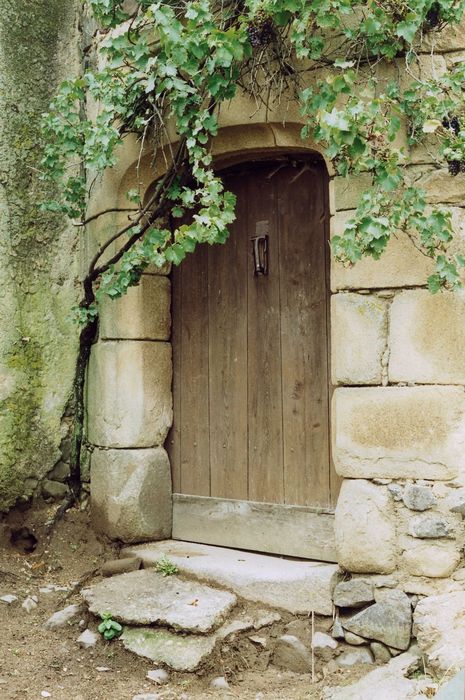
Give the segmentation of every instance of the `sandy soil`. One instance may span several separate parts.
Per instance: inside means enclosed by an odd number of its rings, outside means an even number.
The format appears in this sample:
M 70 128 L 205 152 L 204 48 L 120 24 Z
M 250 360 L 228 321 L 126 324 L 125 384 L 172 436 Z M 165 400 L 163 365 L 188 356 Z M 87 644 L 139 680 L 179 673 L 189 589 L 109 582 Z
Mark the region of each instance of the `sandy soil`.
M 81 603 L 79 589 L 95 578 L 99 567 L 105 560 L 117 556 L 117 548 L 98 539 L 90 527 L 87 513 L 71 509 L 54 529 L 50 537 L 45 537 L 43 525 L 54 509 L 45 506 L 33 512 L 16 513 L 0 526 L 0 596 L 11 594 L 18 596 L 18 601 L 10 605 L 0 602 L 0 700 L 41 700 L 44 696 L 56 700 L 132 700 L 134 695 L 142 693 L 159 693 L 162 699 L 196 700 L 200 698 L 240 698 L 246 700 L 319 700 L 324 686 L 346 684 L 366 672 L 368 668 L 335 671 L 327 673 L 324 666 L 317 666 L 317 678 L 313 684 L 310 676 L 281 671 L 271 666 L 265 669 L 263 661 L 247 651 L 253 644 L 244 638 L 227 645 L 227 653 L 219 654 L 202 674 L 170 674 L 170 683 L 160 688 L 145 679 L 147 671 L 154 668 L 153 664 L 126 651 L 119 641 L 107 642 L 100 640 L 93 649 L 83 650 L 75 640 L 86 627 L 95 630 L 99 622 L 85 611 L 75 622 L 57 630 L 46 630 L 43 625 L 52 613 L 72 603 Z M 230 690 L 211 689 L 209 685 L 212 678 L 223 675 L 228 678 Z M 38 606 L 28 613 L 20 606 L 27 596 L 38 596 Z M 46 593 L 39 590 L 52 584 L 66 589 Z M 24 552 L 36 544 L 23 528 L 33 532 L 38 541 L 33 552 Z M 15 542 L 11 544 L 12 531 Z

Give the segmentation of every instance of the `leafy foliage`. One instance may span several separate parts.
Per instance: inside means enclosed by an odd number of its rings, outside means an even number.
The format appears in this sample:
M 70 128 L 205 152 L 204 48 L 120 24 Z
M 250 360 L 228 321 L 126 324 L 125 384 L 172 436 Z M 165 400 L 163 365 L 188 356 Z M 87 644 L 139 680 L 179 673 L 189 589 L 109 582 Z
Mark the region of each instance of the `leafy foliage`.
M 164 554 L 155 564 L 155 570 L 159 573 L 161 573 L 164 577 L 173 575 L 177 574 L 179 570 L 176 564 L 175 564 L 167 557 Z
M 117 622 L 112 619 L 111 613 L 104 613 L 101 615 L 102 621 L 98 627 L 98 631 L 103 637 L 106 641 L 111 641 L 121 635 L 123 631 L 123 627 Z
M 102 294 L 117 298 L 138 281 L 148 264 L 179 263 L 201 243 L 224 243 L 234 216 L 235 197 L 226 191 L 212 166 L 211 143 L 218 132 L 218 109 L 242 88 L 263 101 L 263 94 L 275 95 L 281 85 L 297 94 L 305 122 L 301 137 L 320 143 L 340 176 L 369 173 L 373 184 L 363 195 L 343 234 L 332 239 L 335 257 L 350 265 L 365 255 L 379 258 L 392 235 L 403 229 L 421 251 L 436 260 L 436 270 L 429 281 L 431 291 L 459 286 L 465 258 L 447 251 L 453 234 L 450 213 L 428 207 L 425 194 L 410 181 L 407 149 L 425 139 L 437 141 L 437 162 L 459 177 L 465 157 L 464 61 L 446 75 L 421 74 L 423 56 L 416 51 L 427 33 L 431 42 L 447 23 L 459 23 L 465 10 L 465 0 L 325 0 L 182 0 L 175 4 L 170 0 L 90 0 L 94 15 L 100 24 L 98 62 L 100 67 L 64 84 L 43 121 L 48 144 L 43 164 L 45 175 L 61 183 L 61 199 L 46 205 L 84 223 L 86 204 L 95 179 L 116 163 L 118 146 L 131 134 L 139 139 L 141 152 L 157 151 L 166 136 L 167 123 L 173 124 L 179 138 L 167 171 L 147 200 L 139 189 L 128 192 L 128 224 L 115 232 L 96 253 L 84 284 L 85 296 L 78 312 L 81 321 L 93 320 Z M 109 246 L 118 240 L 118 252 L 108 259 Z

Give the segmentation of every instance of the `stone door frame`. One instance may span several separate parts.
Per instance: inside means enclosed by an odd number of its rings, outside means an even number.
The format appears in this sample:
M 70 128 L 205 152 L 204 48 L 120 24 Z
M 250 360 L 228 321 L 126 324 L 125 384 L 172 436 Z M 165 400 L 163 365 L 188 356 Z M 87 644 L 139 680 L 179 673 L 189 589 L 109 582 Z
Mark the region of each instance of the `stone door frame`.
M 172 352 L 170 340 L 171 285 L 167 270 L 148 270 L 142 277 L 140 284 L 119 300 L 106 303 L 102 306 L 98 342 L 93 346 L 88 375 L 88 405 L 87 438 L 92 447 L 91 464 L 91 488 L 93 520 L 98 529 L 113 539 L 131 542 L 170 537 L 172 529 L 172 497 L 170 464 L 164 445 L 172 420 Z M 300 137 L 301 125 L 260 124 L 221 129 L 214 143 L 215 164 L 219 168 L 262 157 L 271 158 L 284 155 L 319 153 L 316 149 L 305 144 Z M 131 166 L 121 179 L 119 190 L 122 197 L 135 173 Z M 144 162 L 144 179 L 148 188 L 158 174 Z

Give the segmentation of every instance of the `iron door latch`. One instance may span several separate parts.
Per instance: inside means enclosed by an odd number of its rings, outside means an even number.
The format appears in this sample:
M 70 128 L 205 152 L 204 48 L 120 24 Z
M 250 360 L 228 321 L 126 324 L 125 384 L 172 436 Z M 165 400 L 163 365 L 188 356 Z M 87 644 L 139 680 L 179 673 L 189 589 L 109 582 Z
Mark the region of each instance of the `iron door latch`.
M 254 275 L 257 276 L 268 275 L 268 248 L 269 246 L 268 235 L 261 235 L 252 238 L 253 248 L 254 270 Z

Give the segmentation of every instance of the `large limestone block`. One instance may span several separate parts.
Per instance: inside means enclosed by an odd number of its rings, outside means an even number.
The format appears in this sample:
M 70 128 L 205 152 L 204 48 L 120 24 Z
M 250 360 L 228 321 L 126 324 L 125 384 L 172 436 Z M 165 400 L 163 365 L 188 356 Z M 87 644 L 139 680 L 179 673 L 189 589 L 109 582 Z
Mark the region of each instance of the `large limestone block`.
M 336 176 L 333 180 L 334 186 L 334 193 L 336 210 L 339 211 L 353 209 L 357 207 L 363 194 L 370 189 L 372 182 L 372 177 L 370 173 L 363 173 L 359 175 L 353 175 L 349 177 Z
M 138 286 L 129 289 L 126 295 L 116 300 L 107 299 L 101 307 L 99 334 L 101 339 L 131 339 L 168 340 L 170 336 L 171 320 L 170 308 L 171 296 L 171 287 L 170 280 L 164 276 L 143 275 Z
M 465 667 L 465 627 L 464 623 L 465 591 L 458 591 L 440 595 L 427 597 L 419 601 L 414 612 L 414 622 L 418 644 L 420 649 L 427 657 L 429 664 L 442 674 L 446 672 L 452 673 L 457 672 Z
M 377 486 L 366 480 L 345 480 L 342 485 L 336 509 L 335 520 L 336 545 L 339 565 L 350 572 L 357 573 L 390 573 L 396 568 L 396 542 L 395 517 L 393 504 L 385 487 Z
M 168 456 L 163 448 L 149 449 L 121 450 L 94 450 L 91 463 L 91 487 L 92 519 L 97 529 L 111 538 L 130 543 L 138 542 L 150 539 L 162 539 L 170 536 L 172 524 L 171 470 Z
M 333 384 L 380 384 L 382 379 L 382 357 L 386 348 L 387 336 L 387 301 L 374 296 L 344 293 L 335 295 L 331 299 L 332 359 Z
M 172 422 L 172 401 L 171 390 L 172 372 L 171 345 L 167 343 L 143 341 L 108 341 L 96 344 L 92 349 L 88 377 L 88 438 L 91 443 L 100 446 L 121 448 L 128 447 L 150 447 L 163 444 Z
M 465 18 L 462 18 L 461 23 L 447 25 L 439 30 L 426 32 L 420 45 L 419 50 L 431 54 L 432 50 L 436 52 L 447 52 L 465 50 Z
M 413 576 L 424 576 L 430 578 L 445 578 L 450 576 L 458 566 L 460 561 L 460 556 L 456 542 L 426 542 L 410 540 L 401 558 L 402 567 L 405 567 L 408 573 Z
M 465 468 L 465 392 L 459 387 L 390 387 L 368 388 L 339 388 L 335 390 L 333 401 L 333 457 L 337 472 L 343 477 L 366 478 L 392 478 L 449 479 Z
M 427 201 L 432 204 L 456 204 L 461 205 L 465 200 L 465 178 L 462 174 L 455 177 L 450 175 L 447 168 L 442 168 L 425 174 L 417 181 L 416 186 L 426 191 Z
M 345 266 L 331 258 L 331 287 L 333 291 L 344 289 L 382 288 L 424 285 L 433 271 L 434 265 L 431 259 L 422 254 L 414 245 L 405 233 L 400 232 L 392 236 L 385 251 L 378 261 L 370 257 L 366 257 L 351 266 Z M 331 235 L 342 235 L 347 221 L 354 216 L 354 209 L 337 213 L 331 220 Z
M 465 293 L 461 291 L 433 295 L 427 290 L 409 290 L 397 295 L 391 306 L 389 379 L 393 382 L 407 382 L 443 384 L 465 384 Z

